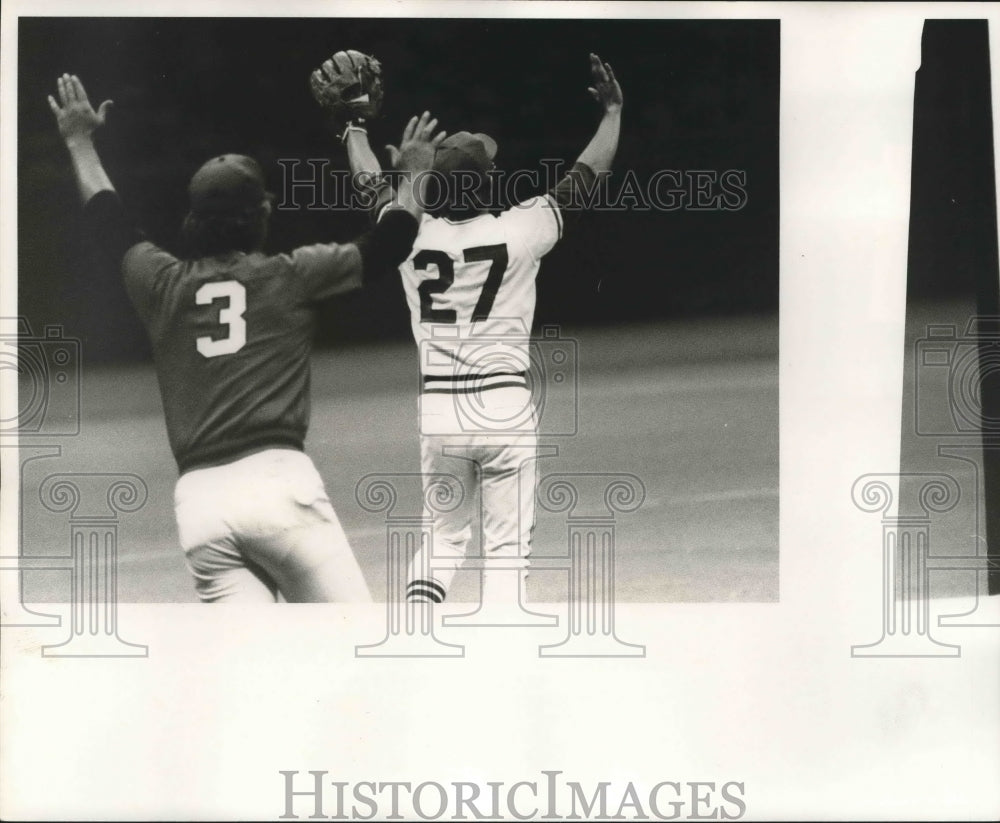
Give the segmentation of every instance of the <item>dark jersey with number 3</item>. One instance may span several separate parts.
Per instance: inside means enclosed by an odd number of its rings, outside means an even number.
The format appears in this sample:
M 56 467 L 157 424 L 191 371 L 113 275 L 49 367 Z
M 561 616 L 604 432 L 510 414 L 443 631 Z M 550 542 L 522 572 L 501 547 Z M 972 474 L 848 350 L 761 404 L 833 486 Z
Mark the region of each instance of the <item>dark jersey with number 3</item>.
M 314 327 L 314 303 L 358 288 L 362 285 L 362 256 L 357 244 L 321 244 L 299 248 L 288 254 L 234 253 L 195 260 L 181 260 L 149 242 L 140 242 L 127 250 L 121 263 L 127 290 L 151 337 L 169 440 L 181 472 L 202 465 L 224 462 L 259 448 L 282 445 L 301 449 L 309 420 L 310 388 L 309 354 Z

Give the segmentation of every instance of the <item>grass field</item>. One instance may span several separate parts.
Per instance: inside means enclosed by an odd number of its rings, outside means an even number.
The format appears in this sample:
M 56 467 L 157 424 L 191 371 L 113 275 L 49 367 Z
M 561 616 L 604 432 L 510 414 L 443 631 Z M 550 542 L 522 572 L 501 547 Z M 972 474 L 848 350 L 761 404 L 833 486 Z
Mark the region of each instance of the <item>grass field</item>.
M 778 379 L 776 318 L 741 318 L 599 329 L 563 330 L 563 336 L 577 339 L 579 355 L 579 415 L 577 435 L 542 440 L 557 445 L 560 453 L 539 463 L 542 476 L 552 472 L 625 472 L 641 478 L 647 494 L 638 511 L 618 515 L 616 531 L 617 598 L 640 602 L 776 601 L 778 597 Z M 151 366 L 85 368 L 82 378 L 82 434 L 61 440 L 62 455 L 27 463 L 23 472 L 23 551 L 27 556 L 68 552 L 68 516 L 48 512 L 39 505 L 38 484 L 53 472 L 130 472 L 142 477 L 149 490 L 148 501 L 139 511 L 121 516 L 118 591 L 122 602 L 191 602 L 197 599 L 177 545 L 172 506 L 176 469 L 167 446 L 155 378 Z M 394 343 L 319 352 L 314 358 L 312 423 L 307 444 L 376 598 L 385 597 L 385 516 L 363 510 L 354 498 L 357 481 L 372 472 L 419 472 L 416 408 L 416 352 L 412 344 Z M 69 591 L 67 572 L 36 571 L 25 574 L 25 602 L 63 600 Z M 537 556 L 565 554 L 566 516 L 540 510 L 534 547 Z M 565 598 L 565 573 L 539 570 L 529 580 L 530 600 L 557 601 Z M 474 600 L 476 573 L 465 569 L 456 580 L 453 598 Z

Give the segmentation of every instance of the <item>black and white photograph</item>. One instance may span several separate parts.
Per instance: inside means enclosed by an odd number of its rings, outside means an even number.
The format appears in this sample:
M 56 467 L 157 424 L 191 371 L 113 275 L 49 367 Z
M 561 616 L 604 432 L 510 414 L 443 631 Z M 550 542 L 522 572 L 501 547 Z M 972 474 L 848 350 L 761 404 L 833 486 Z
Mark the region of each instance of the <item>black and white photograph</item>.
M 428 507 L 435 559 L 405 579 L 433 600 L 490 598 L 490 578 L 518 587 L 486 566 L 566 554 L 566 516 L 617 516 L 615 596 L 642 602 L 773 601 L 778 598 L 778 21 L 394 20 L 22 18 L 19 27 L 19 272 L 19 309 L 36 335 L 53 326 L 78 349 L 79 373 L 56 388 L 80 394 L 80 431 L 63 449 L 64 469 L 109 462 L 143 479 L 149 500 L 122 525 L 117 596 L 124 602 L 337 601 L 386 597 L 385 513 L 371 510 L 362 481 L 377 474 L 413 515 L 437 475 L 444 494 L 463 501 L 445 512 Z M 520 588 L 527 601 L 566 599 L 566 571 L 537 565 Z M 547 511 L 533 503 L 547 476 L 579 499 L 571 511 Z M 277 41 L 295 44 L 288 57 L 262 75 L 259 54 Z M 622 481 L 628 512 L 606 508 L 600 482 Z M 264 291 L 248 295 L 232 255 L 247 255 L 247 273 Z M 324 508 L 295 514 L 297 482 Z M 32 493 L 49 469 L 41 460 L 23 479 Z M 28 577 L 26 596 L 56 594 Z M 513 65 L 517 49 L 532 53 L 530 68 Z M 391 173 L 374 187 L 362 176 Z M 393 182 L 392 170 L 422 179 Z
M 4 7 L 2 105 L 2 427 L 0 811 L 5 819 L 666 820 L 689 819 L 994 819 L 999 809 L 1000 578 L 1000 450 L 996 339 L 1000 316 L 994 115 L 1000 18 L 991 4 L 726 4 L 491 2 L 211 2 L 9 4 Z

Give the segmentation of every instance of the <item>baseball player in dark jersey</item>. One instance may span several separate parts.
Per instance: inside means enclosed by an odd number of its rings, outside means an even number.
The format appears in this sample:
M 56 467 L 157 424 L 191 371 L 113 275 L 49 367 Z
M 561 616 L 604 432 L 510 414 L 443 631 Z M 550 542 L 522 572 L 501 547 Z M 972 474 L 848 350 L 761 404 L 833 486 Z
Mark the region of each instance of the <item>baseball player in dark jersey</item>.
M 122 271 L 128 293 L 150 336 L 170 443 L 180 474 L 174 495 L 179 538 L 202 601 L 274 602 L 279 592 L 289 602 L 369 601 L 365 580 L 312 462 L 302 451 L 309 419 L 310 354 L 316 302 L 360 288 L 367 274 L 400 264 L 408 256 L 418 229 L 420 199 L 405 180 L 391 214 L 350 244 L 317 244 L 270 256 L 261 253 L 272 206 L 260 166 L 250 157 L 226 154 L 207 161 L 189 183 L 190 209 L 181 228 L 186 254 L 179 258 L 146 240 L 131 226 L 93 144 L 92 133 L 105 123 L 110 100 L 94 110 L 78 77 L 64 74 L 58 81 L 58 99 L 47 98 L 72 161 L 88 227 Z M 427 113 L 409 122 L 401 144 L 404 167 L 415 173 L 431 168 L 436 146 L 445 135 L 431 136 L 436 123 Z

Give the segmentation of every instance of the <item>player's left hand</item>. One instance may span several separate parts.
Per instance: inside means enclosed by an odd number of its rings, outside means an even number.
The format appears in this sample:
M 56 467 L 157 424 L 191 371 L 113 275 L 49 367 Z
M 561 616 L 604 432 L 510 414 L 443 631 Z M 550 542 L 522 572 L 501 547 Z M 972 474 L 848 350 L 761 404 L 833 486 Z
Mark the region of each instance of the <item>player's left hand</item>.
M 620 86 L 609 63 L 603 62 L 598 55 L 591 53 L 590 58 L 592 80 L 593 86 L 587 89 L 594 99 L 601 103 L 606 113 L 615 113 L 621 111 L 623 104 L 623 98 Z
M 315 100 L 328 114 L 333 124 L 339 128 L 344 122 L 362 122 L 373 119 L 379 114 L 384 97 L 381 63 L 373 57 L 356 50 L 345 50 L 337 52 L 310 74 L 310 89 Z
M 395 169 L 415 173 L 429 170 L 433 167 L 434 157 L 438 147 L 448 134 L 444 130 L 431 137 L 438 122 L 436 118 L 432 118 L 427 110 L 419 117 L 412 117 L 405 128 L 399 147 L 391 145 L 385 146 L 389 153 L 391 166 Z
M 47 99 L 55 118 L 61 135 L 67 143 L 79 138 L 89 138 L 97 129 L 105 124 L 108 112 L 114 104 L 111 100 L 105 100 L 95 112 L 90 102 L 83 84 L 76 75 L 64 74 L 57 80 L 59 103 L 50 94 Z

